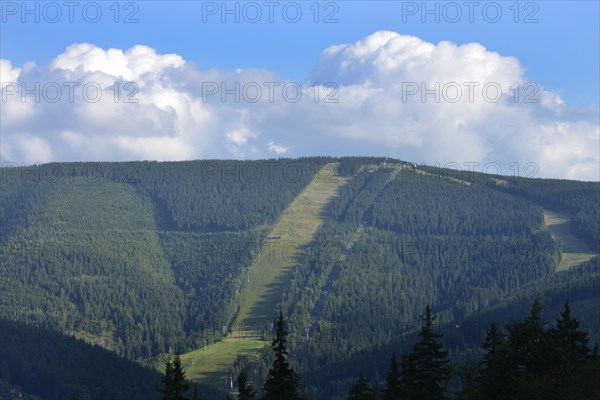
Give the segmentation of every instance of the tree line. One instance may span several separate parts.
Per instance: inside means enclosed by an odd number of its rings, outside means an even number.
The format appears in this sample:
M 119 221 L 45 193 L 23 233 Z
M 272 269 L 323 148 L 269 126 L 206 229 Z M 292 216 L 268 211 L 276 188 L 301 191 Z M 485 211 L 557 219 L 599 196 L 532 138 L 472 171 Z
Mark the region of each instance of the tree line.
M 393 352 L 389 360 L 387 375 L 384 382 L 371 383 L 365 373 L 361 372 L 347 394 L 347 400 L 502 400 L 511 399 L 518 400 L 557 399 L 587 400 L 600 396 L 600 357 L 597 344 L 591 349 L 587 332 L 581 331 L 579 320 L 571 315 L 570 303 L 566 301 L 553 327 L 546 326 L 541 318 L 542 306 L 537 298 L 533 303 L 528 315 L 522 320 L 499 327 L 492 321 L 481 343 L 481 358 L 477 361 L 459 364 L 453 363 L 444 345 L 444 334 L 437 330 L 435 322 L 437 317 L 428 303 L 425 308 L 416 340 L 409 352 L 402 354 L 399 358 Z M 263 400 L 300 400 L 309 397 L 299 389 L 299 376 L 288 362 L 287 335 L 283 313 L 279 312 L 275 335 L 272 345 L 274 359 L 259 397 Z M 190 385 L 185 379 L 180 360 L 178 355 L 166 361 L 162 387 L 157 389 L 162 395 L 162 400 L 197 400 L 201 398 L 197 389 L 186 398 Z M 254 384 L 248 381 L 246 373 L 243 369 L 238 375 L 237 396 L 238 400 L 254 400 L 259 398 Z M 461 381 L 455 390 L 449 389 L 451 379 Z
M 398 359 L 394 353 L 391 357 L 387 377 L 381 389 L 376 385 L 371 385 L 365 375 L 360 376 L 349 392 L 347 400 L 390 400 L 413 399 L 438 400 L 445 399 L 470 400 L 541 399 L 586 399 L 597 398 L 600 394 L 600 360 L 597 344 L 591 350 L 587 333 L 580 330 L 580 322 L 571 315 L 569 301 L 565 303 L 553 327 L 546 327 L 541 320 L 542 305 L 536 299 L 527 317 L 521 321 L 500 328 L 495 323 L 491 324 L 481 344 L 483 355 L 480 361 L 453 366 L 443 345 L 443 335 L 435 330 L 430 305 L 426 306 L 418 338 L 411 351 Z M 448 390 L 448 384 L 453 377 L 458 377 L 462 382 L 459 390 L 452 392 Z

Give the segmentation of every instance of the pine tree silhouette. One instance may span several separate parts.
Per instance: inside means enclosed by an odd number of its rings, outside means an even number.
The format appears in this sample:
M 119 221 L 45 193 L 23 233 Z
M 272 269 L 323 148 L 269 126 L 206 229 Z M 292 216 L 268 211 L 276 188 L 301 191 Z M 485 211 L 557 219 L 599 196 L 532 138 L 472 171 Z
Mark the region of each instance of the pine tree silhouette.
M 548 354 L 545 352 L 546 348 L 546 339 L 544 336 L 545 331 L 541 319 L 542 306 L 539 299 L 535 299 L 530 311 L 529 315 L 524 321 L 508 325 L 507 327 L 509 335 L 509 350 L 514 369 L 521 381 L 532 375 L 542 375 L 547 372 L 549 366 L 546 360 Z
M 179 354 L 176 354 L 174 358 L 169 357 L 165 362 L 165 372 L 161 380 L 164 386 L 162 389 L 158 388 L 157 389 L 163 396 L 163 400 L 188 400 L 183 394 L 188 390 L 189 386 L 185 381 L 185 374 L 182 368 L 181 361 Z
M 405 360 L 403 357 L 403 377 L 402 381 L 403 391 L 402 395 L 406 398 L 424 400 L 436 400 L 443 399 L 447 384 L 451 373 L 448 364 L 447 352 L 443 350 L 443 345 L 439 340 L 444 336 L 434 331 L 433 326 L 433 322 L 437 317 L 432 315 L 430 304 L 427 304 L 425 311 L 425 315 L 421 317 L 423 324 L 419 333 L 420 340 L 413 346 L 412 351 Z
M 298 387 L 298 377 L 287 361 L 287 353 L 286 343 L 287 333 L 285 330 L 284 314 L 280 311 L 277 324 L 276 338 L 273 340 L 272 347 L 275 354 L 275 358 L 272 366 L 268 373 L 267 379 L 264 385 L 264 400 L 299 400 Z
M 390 360 L 389 368 L 385 388 L 383 392 L 383 400 L 396 400 L 400 398 L 401 382 L 401 376 L 399 368 L 400 368 L 396 355 L 393 353 Z
M 588 334 L 579 330 L 580 323 L 576 318 L 572 318 L 570 314 L 570 306 L 568 301 L 566 301 L 559 317 L 556 321 L 556 327 L 550 330 L 550 335 L 554 357 L 553 361 L 557 364 L 563 366 L 570 371 L 571 370 L 585 361 L 589 357 L 590 353 Z
M 348 400 L 375 400 L 376 398 L 370 384 L 368 380 L 362 371 L 361 372 L 357 381 L 353 386 L 350 391 L 348 395 Z
M 493 322 L 486 332 L 486 335 L 480 347 L 485 351 L 479 379 L 479 393 L 480 397 L 492 400 L 501 400 L 514 397 L 514 382 L 515 378 L 509 361 L 510 357 L 508 349 L 507 339 L 504 333 L 500 331 Z

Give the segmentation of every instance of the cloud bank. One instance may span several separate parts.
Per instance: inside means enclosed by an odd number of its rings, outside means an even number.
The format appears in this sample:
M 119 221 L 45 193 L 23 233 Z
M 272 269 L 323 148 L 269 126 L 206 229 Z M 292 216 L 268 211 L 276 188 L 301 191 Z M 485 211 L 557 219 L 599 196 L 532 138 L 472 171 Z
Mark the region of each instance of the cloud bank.
M 183 160 L 203 158 L 262 158 L 313 155 L 383 155 L 426 164 L 455 163 L 478 171 L 497 163 L 505 174 L 529 175 L 522 167 L 531 162 L 539 166 L 535 176 L 600 180 L 600 130 L 597 110 L 571 110 L 556 93 L 544 89 L 541 83 L 529 82 L 519 60 L 490 51 L 476 43 L 458 46 L 450 42 L 428 43 L 418 38 L 381 30 L 355 43 L 335 45 L 324 50 L 304 82 L 292 82 L 270 70 L 201 70 L 178 54 L 159 54 L 150 47 L 138 45 L 126 50 L 100 48 L 86 42 L 71 45 L 47 65 L 39 67 L 31 63 L 16 67 L 8 60 L 0 60 L 2 106 L 0 156 L 2 162 L 39 163 L 52 161 L 141 160 Z

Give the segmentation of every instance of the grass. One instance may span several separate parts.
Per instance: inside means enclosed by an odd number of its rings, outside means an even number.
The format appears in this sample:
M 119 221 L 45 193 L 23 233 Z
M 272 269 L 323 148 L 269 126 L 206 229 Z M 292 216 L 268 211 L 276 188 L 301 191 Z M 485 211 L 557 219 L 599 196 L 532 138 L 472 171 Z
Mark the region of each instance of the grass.
M 296 262 L 296 258 L 301 249 L 310 242 L 322 221 L 322 217 L 325 207 L 337 192 L 339 188 L 346 180 L 338 176 L 333 179 L 314 179 L 294 200 L 284 212 L 275 225 L 271 233 L 279 235 L 281 239 L 268 241 L 262 250 L 261 257 L 254 262 L 250 269 L 249 279 L 241 295 L 241 305 L 237 320 L 233 327 L 246 327 L 246 330 L 259 329 L 272 317 L 273 311 L 283 292 L 290 284 L 292 269 Z M 319 177 L 326 177 L 324 173 Z
M 257 351 L 269 343 L 261 339 L 262 332 L 267 323 L 271 322 L 273 313 L 284 292 L 290 285 L 294 266 L 301 249 L 310 242 L 321 223 L 327 205 L 337 193 L 339 189 L 349 179 L 330 174 L 335 164 L 329 164 L 323 168 L 282 214 L 268 236 L 278 235 L 281 239 L 267 240 L 260 255 L 253 263 L 250 268 L 247 282 L 241 293 L 240 309 L 230 335 L 221 342 L 215 343 L 204 348 L 182 355 L 188 378 L 218 385 L 225 383 L 228 378 L 228 372 L 238 355 L 255 356 Z
M 181 355 L 182 362 L 187 378 L 193 381 L 200 381 L 214 384 L 219 386 L 228 384 L 228 373 L 238 355 L 244 355 L 257 358 L 259 350 L 268 344 L 264 341 L 247 339 L 236 340 L 228 338 L 221 342 L 217 342 L 206 347 Z
M 546 210 L 544 210 L 544 224 L 545 228 L 552 236 L 555 240 L 559 240 L 562 245 L 562 258 L 557 268 L 557 271 L 565 270 L 589 260 L 589 259 L 595 255 L 592 249 L 584 242 L 573 235 L 570 225 L 570 218 L 567 214 Z

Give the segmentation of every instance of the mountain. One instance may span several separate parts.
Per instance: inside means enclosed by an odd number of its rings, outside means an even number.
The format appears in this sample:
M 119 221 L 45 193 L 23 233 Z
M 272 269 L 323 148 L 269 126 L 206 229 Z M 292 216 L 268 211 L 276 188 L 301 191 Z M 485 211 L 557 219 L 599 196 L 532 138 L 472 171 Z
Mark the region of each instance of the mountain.
M 277 284 L 267 285 L 269 301 L 260 308 L 273 311 L 263 326 L 272 327 L 278 308 L 287 315 L 292 364 L 300 375 L 300 385 L 311 398 L 343 398 L 362 369 L 374 383 L 384 380 L 390 352 L 401 353 L 413 344 L 421 311 L 431 302 L 452 355 L 459 361 L 473 358 L 490 321 L 511 322 L 521 318 L 534 297 L 542 298 L 546 320 L 552 320 L 566 298 L 594 343 L 600 341 L 600 259 L 600 183 L 524 178 L 422 166 L 400 160 L 374 157 L 312 158 L 247 161 L 208 160 L 183 162 L 61 163 L 1 169 L 0 252 L 0 317 L 13 326 L 59 333 L 78 345 L 60 350 L 74 359 L 110 360 L 95 363 L 116 374 L 120 367 L 149 377 L 131 379 L 136 382 L 156 382 L 156 375 L 131 361 L 152 365 L 164 353 L 186 352 L 225 342 L 240 331 L 232 326 L 239 313 L 265 248 L 281 250 L 296 232 L 273 232 L 285 218 L 303 220 L 303 208 L 290 206 L 302 200 L 316 216 L 309 219 L 315 225 Z M 1 380 L 44 398 L 69 395 L 62 386 L 50 382 L 69 382 L 91 398 L 104 398 L 98 393 L 111 393 L 88 377 L 45 372 L 49 383 L 20 372 L 18 357 L 13 355 L 3 364 Z M 271 355 L 259 346 L 222 369 L 231 376 L 243 368 L 256 383 L 264 381 Z M 59 349 L 57 341 L 33 352 L 34 342 L 25 342 L 20 352 L 47 354 Z M 313 182 L 330 182 L 337 195 L 323 198 L 326 184 L 307 192 Z M 208 383 L 223 391 L 225 384 L 220 379 Z M 269 329 L 253 340 L 269 341 Z M 97 378 L 109 383 L 114 377 Z

